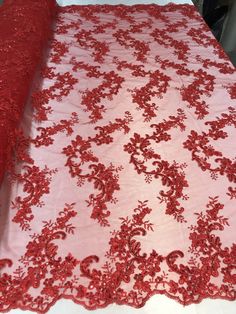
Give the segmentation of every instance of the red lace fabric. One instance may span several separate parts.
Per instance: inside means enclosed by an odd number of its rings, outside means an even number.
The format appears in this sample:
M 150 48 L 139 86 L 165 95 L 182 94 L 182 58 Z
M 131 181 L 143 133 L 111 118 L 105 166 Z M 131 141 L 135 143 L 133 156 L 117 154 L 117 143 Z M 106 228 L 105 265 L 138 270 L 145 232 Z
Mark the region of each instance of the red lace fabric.
M 236 273 L 235 217 L 236 179 L 235 143 L 236 110 L 235 105 L 235 86 L 236 72 L 193 6 L 169 4 L 165 6 L 151 5 L 121 6 L 72 6 L 59 9 L 47 64 L 41 73 L 42 85 L 34 90 L 18 132 L 15 152 L 21 162 L 7 174 L 1 190 L 0 233 L 0 312 L 18 308 L 44 313 L 60 298 L 71 299 L 89 309 L 97 309 L 113 303 L 142 307 L 153 294 L 163 294 L 185 305 L 199 302 L 205 298 L 218 298 L 235 301 Z M 20 72 L 21 64 L 15 67 L 16 76 Z
M 0 8 L 0 40 L 1 44 L 0 51 L 0 94 L 1 98 L 0 111 L 0 185 L 3 178 L 5 169 L 12 167 L 12 156 L 17 140 L 17 128 L 21 118 L 35 72 L 37 66 L 38 66 L 43 53 L 43 49 L 48 39 L 52 25 L 53 17 L 56 12 L 56 2 L 53 0 L 4 0 L 4 4 Z

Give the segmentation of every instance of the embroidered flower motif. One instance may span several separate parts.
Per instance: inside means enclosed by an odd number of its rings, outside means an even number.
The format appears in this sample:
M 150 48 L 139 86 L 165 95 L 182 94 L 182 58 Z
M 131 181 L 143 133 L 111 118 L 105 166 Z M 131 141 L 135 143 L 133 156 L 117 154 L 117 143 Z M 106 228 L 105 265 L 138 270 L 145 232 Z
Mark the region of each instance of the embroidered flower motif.
M 119 177 L 118 173 L 124 168 L 121 166 L 116 167 L 111 163 L 108 167 L 99 162 L 99 158 L 95 156 L 91 149 L 91 145 L 95 144 L 98 146 L 107 145 L 113 142 L 112 134 L 117 131 L 124 131 L 125 134 L 129 132 L 129 124 L 132 120 L 131 113 L 126 111 L 124 119 L 116 118 L 114 122 L 102 127 L 97 126 L 95 129 L 97 133 L 94 137 L 90 137 L 85 141 L 79 134 L 74 141 L 72 140 L 71 144 L 63 149 L 63 153 L 68 157 L 66 164 L 72 177 L 76 177 L 78 188 L 85 184 L 85 181 L 93 183 L 95 189 L 100 192 L 96 195 L 92 194 L 88 195 L 87 206 L 92 208 L 91 218 L 97 220 L 103 226 L 109 226 L 109 223 L 107 219 L 110 215 L 110 212 L 107 207 L 107 203 L 116 203 L 116 199 L 113 194 L 120 189 L 119 182 Z M 87 168 L 91 172 L 84 173 L 82 165 L 89 164 Z
M 210 143 L 220 140 L 228 138 L 229 134 L 224 130 L 228 126 L 232 126 L 236 127 L 236 111 L 234 107 L 229 107 L 227 113 L 223 113 L 221 117 L 217 117 L 216 120 L 210 121 L 205 122 L 205 125 L 210 127 L 209 128 L 208 132 L 203 132 L 200 134 L 192 130 L 188 138 L 183 144 L 184 148 L 188 149 L 192 154 L 192 160 L 196 161 L 199 167 L 204 171 L 209 171 L 213 180 L 217 179 L 219 175 L 226 176 L 229 182 L 236 183 L 236 161 L 235 161 L 223 156 L 222 152 L 215 149 Z M 229 190 L 232 194 L 234 188 L 230 186 Z
M 168 161 L 162 160 L 161 156 L 152 149 L 152 142 L 155 143 L 166 142 L 171 140 L 171 136 L 167 132 L 173 128 L 180 128 L 182 131 L 186 128 L 183 122 L 186 118 L 186 117 L 183 111 L 179 109 L 177 117 L 170 116 L 169 120 L 156 124 L 151 125 L 152 128 L 156 130 L 151 134 L 146 134 L 144 138 L 135 132 L 134 135 L 130 140 L 130 142 L 124 146 L 124 150 L 130 154 L 130 163 L 134 165 L 135 170 L 139 174 L 145 174 L 145 182 L 149 183 L 154 179 L 160 179 L 163 186 L 167 187 L 167 191 L 161 190 L 158 197 L 161 203 L 166 203 L 166 214 L 171 215 L 180 222 L 186 222 L 182 214 L 184 210 L 179 201 L 180 198 L 184 199 L 187 197 L 183 193 L 184 188 L 189 186 L 187 181 L 186 181 L 184 172 L 182 171 L 183 167 L 174 161 L 172 165 Z
M 235 301 L 236 267 L 236 244 L 230 243 L 233 226 L 232 214 L 236 197 L 235 178 L 235 160 L 231 153 L 232 135 L 236 125 L 233 104 L 235 96 L 235 83 L 227 83 L 234 77 L 235 71 L 214 39 L 193 6 L 171 4 L 164 6 L 153 5 L 117 6 L 73 6 L 59 8 L 55 21 L 55 32 L 48 55 L 48 64 L 41 70 L 42 86 L 33 86 L 32 97 L 24 117 L 27 121 L 32 117 L 33 125 L 23 122 L 21 126 L 16 123 L 21 117 L 23 103 L 16 103 L 17 93 L 15 87 L 31 77 L 29 72 L 33 64 L 28 55 L 22 49 L 29 45 L 29 50 L 38 56 L 41 35 L 37 28 L 46 22 L 55 5 L 55 0 L 34 1 L 33 9 L 31 0 L 19 0 L 12 6 L 7 0 L 0 19 L 9 26 L 9 17 L 13 18 L 14 40 L 8 41 L 5 28 L 2 35 L 7 44 L 0 47 L 0 75 L 9 75 L 9 87 L 6 80 L 0 81 L 0 166 L 7 168 L 6 185 L 1 192 L 1 233 L 9 241 L 1 244 L 0 277 L 0 313 L 17 308 L 45 313 L 61 298 L 71 299 L 91 310 L 104 307 L 112 303 L 124 304 L 139 308 L 154 294 L 163 294 L 185 305 L 199 302 L 206 298 L 220 298 Z M 213 107 L 209 100 L 221 87 L 224 92 L 223 107 Z M 180 226 L 186 242 L 174 240 Z M 37 44 L 30 46 L 28 41 L 35 33 Z M 12 52 L 14 56 L 14 68 L 6 57 Z M 213 61 L 208 58 L 209 49 L 216 55 Z M 4 228 L 9 222 L 11 231 L 8 235 Z M 15 25 L 19 18 L 23 18 L 23 24 Z M 189 25 L 189 19 L 199 26 Z M 226 78 L 224 85 L 220 84 L 221 78 Z M 20 72 L 24 79 L 18 78 Z M 11 15 L 10 6 L 14 9 Z

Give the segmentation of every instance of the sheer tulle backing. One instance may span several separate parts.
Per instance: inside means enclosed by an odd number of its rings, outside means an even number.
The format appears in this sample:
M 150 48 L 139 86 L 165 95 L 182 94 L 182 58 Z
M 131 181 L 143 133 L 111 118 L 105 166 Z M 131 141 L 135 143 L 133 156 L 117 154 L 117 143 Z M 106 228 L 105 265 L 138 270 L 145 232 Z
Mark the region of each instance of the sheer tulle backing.
M 154 294 L 164 294 L 185 305 L 199 302 L 205 298 L 220 298 L 235 301 L 235 283 L 236 247 L 233 243 L 235 232 L 235 128 L 236 122 L 235 99 L 235 70 L 192 6 L 171 4 L 163 7 L 155 5 L 119 6 L 74 6 L 62 8 L 58 12 L 47 64 L 42 71 L 40 86 L 35 87 L 20 126 L 16 131 L 13 160 L 18 161 L 15 167 L 9 167 L 1 190 L 0 295 L 0 312 L 14 308 L 29 309 L 43 314 L 60 298 L 69 298 L 89 309 L 101 308 L 113 303 L 141 307 Z M 23 11 L 19 1 L 14 7 L 20 17 Z M 15 74 L 21 73 L 21 66 L 17 62 Z M 36 31 L 32 35 L 40 36 Z

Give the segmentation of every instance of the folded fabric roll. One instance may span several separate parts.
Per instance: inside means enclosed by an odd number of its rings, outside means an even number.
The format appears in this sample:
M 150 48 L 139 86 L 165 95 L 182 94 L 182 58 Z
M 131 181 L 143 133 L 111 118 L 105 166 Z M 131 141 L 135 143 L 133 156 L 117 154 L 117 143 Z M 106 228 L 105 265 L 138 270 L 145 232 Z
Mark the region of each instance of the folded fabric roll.
M 12 154 L 17 141 L 16 130 L 18 125 L 28 97 L 35 72 L 42 58 L 46 43 L 50 35 L 54 17 L 56 13 L 57 4 L 55 0 L 5 0 L 3 4 L 0 8 L 0 40 L 1 44 L 0 51 L 0 94 L 1 98 L 0 107 L 0 185 L 4 175 L 5 169 L 11 167 L 12 163 Z

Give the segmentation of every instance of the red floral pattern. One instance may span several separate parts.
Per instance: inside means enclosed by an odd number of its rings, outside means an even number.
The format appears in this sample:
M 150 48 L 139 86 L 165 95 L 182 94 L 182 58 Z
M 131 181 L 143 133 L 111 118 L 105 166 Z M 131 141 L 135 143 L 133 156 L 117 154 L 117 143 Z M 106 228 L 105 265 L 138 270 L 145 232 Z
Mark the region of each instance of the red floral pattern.
M 43 70 L 42 77 L 46 79 L 50 79 L 52 81 L 52 85 L 48 88 L 44 88 L 40 90 L 34 91 L 32 95 L 32 105 L 35 111 L 34 114 L 34 119 L 39 122 L 48 119 L 47 115 L 53 112 L 50 106 L 46 107 L 51 99 L 56 99 L 60 101 L 63 97 L 68 96 L 73 89 L 74 85 L 79 81 L 68 72 L 62 73 L 56 73 L 54 67 L 47 67 Z M 52 50 L 55 47 L 57 52 L 57 48 L 58 47 L 53 44 Z M 55 55 L 53 53 L 51 56 L 54 61 Z M 59 61 L 57 59 L 56 63 Z
M 231 97 L 231 99 L 236 99 L 236 83 L 232 84 L 229 84 L 228 89 L 229 93 Z
M 17 196 L 13 202 L 12 200 L 12 208 L 17 211 L 15 216 L 12 221 L 19 224 L 22 230 L 31 230 L 29 222 L 35 217 L 32 213 L 32 206 L 39 207 L 43 207 L 44 202 L 40 200 L 44 194 L 49 194 L 50 191 L 49 188 L 50 183 L 52 174 L 56 172 L 56 170 L 50 170 L 46 167 L 42 170 L 35 166 L 24 166 L 24 174 L 17 174 L 14 178 L 15 181 L 16 179 L 19 183 L 23 183 L 23 190 L 26 194 L 26 196 Z
M 109 224 L 107 218 L 110 214 L 107 207 L 106 203 L 111 202 L 116 203 L 117 199 L 113 195 L 115 191 L 120 189 L 118 182 L 119 177 L 118 172 L 122 170 L 122 166 L 115 167 L 112 163 L 107 167 L 99 161 L 99 158 L 95 156 L 91 150 L 91 144 L 94 143 L 99 146 L 105 144 L 107 145 L 113 142 L 111 134 L 118 130 L 123 130 L 126 134 L 129 130 L 128 124 L 133 120 L 129 112 L 125 112 L 125 119 L 119 119 L 117 118 L 115 123 L 110 123 L 107 125 L 102 127 L 98 126 L 94 129 L 99 131 L 93 138 L 89 137 L 86 141 L 79 134 L 71 144 L 63 149 L 63 153 L 68 157 L 66 164 L 69 168 L 69 171 L 72 177 L 76 177 L 78 187 L 82 186 L 86 181 L 90 182 L 94 182 L 94 188 L 101 192 L 95 196 L 94 194 L 90 194 L 87 201 L 88 207 L 92 206 L 93 210 L 91 216 L 92 219 L 97 219 L 102 226 L 108 226 Z M 83 164 L 90 164 L 86 167 L 91 171 L 88 173 L 83 173 Z M 79 163 L 75 162 L 79 159 Z
M 0 151 L 0 157 L 15 155 L 2 161 L 7 163 L 8 174 L 0 191 L 1 202 L 0 220 L 0 313 L 17 308 L 45 313 L 61 298 L 71 299 L 89 309 L 101 308 L 113 303 L 142 307 L 153 294 L 163 294 L 185 305 L 197 303 L 206 298 L 235 299 L 236 246 L 234 242 L 236 185 L 235 140 L 236 117 L 235 104 L 235 71 L 193 6 L 169 4 L 165 6 L 151 5 L 119 6 L 72 6 L 59 9 L 55 22 L 55 35 L 51 43 L 47 62 L 36 81 L 20 127 L 7 134 L 2 124 L 0 135 L 6 151 Z M 6 102 L 1 107 L 4 119 L 13 114 L 14 120 L 18 113 L 14 108 L 6 114 Z M 8 99 L 8 89 L 0 88 L 0 93 L 4 90 L 3 99 Z
M 214 47 L 214 53 L 218 55 L 219 58 L 228 60 L 227 56 L 223 49 L 217 41 L 211 35 L 208 28 L 207 24 L 203 24 L 198 28 L 192 28 L 188 31 L 188 35 L 191 36 L 192 40 L 196 42 L 197 44 L 207 48 L 207 47 L 211 46 Z
M 120 217 L 121 225 L 119 230 L 113 230 L 109 243 L 110 247 L 106 254 L 106 262 L 99 270 L 92 268 L 91 264 L 99 262 L 99 257 L 95 255 L 88 256 L 81 261 L 73 257 L 70 253 L 63 258 L 58 256 L 58 246 L 53 241 L 58 240 L 65 240 L 69 234 L 73 235 L 75 227 L 68 221 L 77 215 L 73 208 L 75 204 L 67 205 L 60 213 L 55 222 L 45 222 L 41 234 L 34 234 L 31 241 L 26 245 L 26 253 L 20 259 L 21 264 L 11 277 L 4 272 L 1 279 L 1 288 L 3 292 L 4 308 L 11 307 L 17 297 L 18 306 L 24 309 L 28 308 L 42 312 L 46 312 L 50 304 L 60 296 L 65 296 L 74 291 L 73 299 L 91 309 L 105 306 L 118 300 L 120 304 L 127 304 L 137 307 L 143 306 L 151 294 L 158 293 L 163 293 L 172 298 L 177 300 L 186 305 L 190 303 L 197 303 L 206 297 L 222 297 L 231 300 L 235 300 L 235 292 L 234 287 L 236 280 L 232 272 L 236 266 L 235 253 L 236 247 L 223 247 L 219 237 L 211 233 L 216 230 L 223 231 L 228 224 L 228 219 L 218 214 L 225 207 L 218 201 L 218 197 L 209 198 L 205 213 L 196 213 L 197 220 L 195 226 L 191 225 L 189 237 L 191 243 L 189 247 L 190 258 L 186 265 L 176 261 L 184 257 L 184 253 L 179 250 L 173 251 L 164 256 L 153 250 L 148 254 L 142 252 L 141 243 L 134 238 L 140 236 L 145 237 L 148 232 L 153 232 L 155 227 L 149 220 L 145 220 L 147 215 L 153 210 L 147 206 L 147 201 L 139 203 L 131 217 Z M 88 283 L 84 285 L 77 276 L 73 276 L 74 271 L 79 264 L 81 278 L 87 278 Z M 223 284 L 218 288 L 214 283 L 214 278 L 223 273 Z M 41 291 L 41 296 L 33 298 L 28 292 L 31 287 Z M 3 258 L 0 262 L 1 268 L 12 267 L 12 261 Z M 130 284 L 132 281 L 131 290 L 127 291 L 122 284 Z M 168 276 L 164 269 L 169 270 Z
M 79 123 L 79 121 L 78 116 L 76 112 L 73 112 L 70 119 L 66 120 L 62 120 L 58 123 L 54 122 L 52 126 L 46 127 L 38 127 L 37 130 L 41 132 L 41 134 L 36 136 L 36 138 L 31 140 L 31 141 L 36 147 L 52 145 L 54 141 L 53 136 L 60 132 L 66 132 L 67 136 L 69 136 L 73 133 L 73 129 L 72 127 L 78 123 Z
M 210 143 L 210 140 L 216 141 L 221 139 L 225 139 L 228 137 L 228 133 L 223 130 L 227 126 L 232 126 L 236 129 L 236 109 L 232 107 L 228 107 L 229 113 L 223 113 L 219 119 L 217 116 L 217 119 L 213 121 L 208 121 L 204 124 L 210 127 L 208 132 L 202 132 L 202 134 L 198 134 L 196 131 L 192 130 L 187 140 L 183 143 L 185 148 L 192 152 L 192 160 L 196 161 L 201 169 L 204 171 L 210 171 L 212 179 L 216 180 L 219 174 L 224 175 L 228 178 L 229 182 L 236 183 L 236 161 L 228 158 L 223 155 L 221 151 L 216 150 Z M 216 164 L 215 168 L 212 164 Z M 213 160 L 211 159 L 216 158 Z
M 131 91 L 132 93 L 133 98 L 133 102 L 138 104 L 137 110 L 138 109 L 143 109 L 144 111 L 143 115 L 144 117 L 144 121 L 149 121 L 153 118 L 157 116 L 156 112 L 158 109 L 158 105 L 155 103 L 150 103 L 152 97 L 161 98 L 163 97 L 163 94 L 165 94 L 169 85 L 168 83 L 170 79 L 169 77 L 162 73 L 158 70 L 154 72 L 149 74 L 149 82 L 144 86 L 139 89 L 137 88 Z
M 156 143 L 171 141 L 171 136 L 167 132 L 173 128 L 180 128 L 182 131 L 186 128 L 183 122 L 186 118 L 184 112 L 179 108 L 176 116 L 170 116 L 168 120 L 158 124 L 152 124 L 150 127 L 156 130 L 150 135 L 146 134 L 145 137 L 141 137 L 139 134 L 135 133 L 133 138 L 131 138 L 129 143 L 124 147 L 124 151 L 126 151 L 131 155 L 130 160 L 138 174 L 145 173 L 145 182 L 150 183 L 153 179 L 161 179 L 163 186 L 167 187 L 167 191 L 160 190 L 159 195 L 160 201 L 166 203 L 166 214 L 174 216 L 180 222 L 186 222 L 183 215 L 184 208 L 180 207 L 179 198 L 185 199 L 189 197 L 183 193 L 183 189 L 188 186 L 183 169 L 187 165 L 178 165 L 175 161 L 171 164 L 167 161 L 163 160 L 159 154 L 155 152 L 151 145 L 152 141 Z M 147 167 L 145 163 L 152 161 L 152 167 Z

